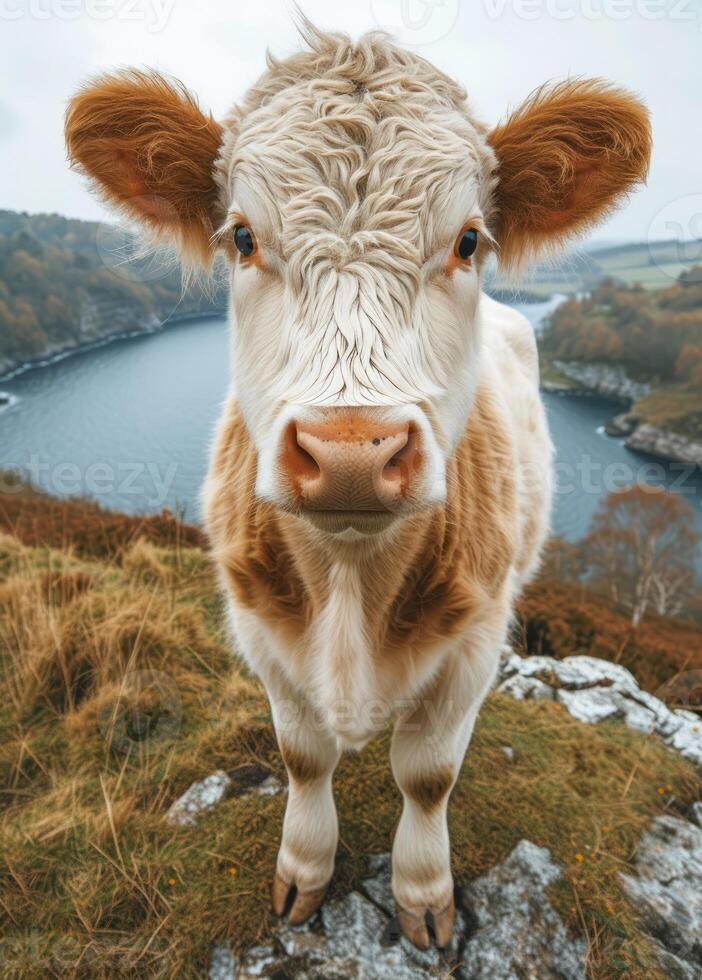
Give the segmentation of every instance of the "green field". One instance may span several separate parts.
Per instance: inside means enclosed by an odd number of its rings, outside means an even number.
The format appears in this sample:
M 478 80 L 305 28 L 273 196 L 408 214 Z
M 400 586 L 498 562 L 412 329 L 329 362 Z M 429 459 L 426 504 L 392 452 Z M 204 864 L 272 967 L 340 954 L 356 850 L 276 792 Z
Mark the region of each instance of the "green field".
M 514 290 L 514 285 L 498 274 L 491 285 L 497 290 L 545 298 L 555 293 L 572 294 L 589 290 L 604 278 L 613 278 L 628 286 L 639 285 L 654 289 L 670 286 L 683 271 L 702 261 L 702 242 L 681 243 L 674 241 L 665 242 L 635 243 L 570 253 L 557 260 L 537 266 L 520 280 L 520 288 Z

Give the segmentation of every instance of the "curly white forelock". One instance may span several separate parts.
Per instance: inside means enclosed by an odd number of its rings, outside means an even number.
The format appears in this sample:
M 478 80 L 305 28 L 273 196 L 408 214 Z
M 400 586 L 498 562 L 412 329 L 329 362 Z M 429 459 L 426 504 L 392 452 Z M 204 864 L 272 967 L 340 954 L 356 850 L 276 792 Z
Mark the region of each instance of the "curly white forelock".
M 382 404 L 425 401 L 444 392 L 457 338 L 428 336 L 428 312 L 439 334 L 447 311 L 428 311 L 421 288 L 436 250 L 450 248 L 461 225 L 471 213 L 488 219 L 495 161 L 481 125 L 468 114 L 463 89 L 417 55 L 395 48 L 382 33 L 368 34 L 355 44 L 342 35 L 323 34 L 307 26 L 309 49 L 280 62 L 269 56 L 269 69 L 225 122 L 226 135 L 216 173 L 230 221 L 244 211 L 267 255 L 285 271 L 285 292 L 267 351 L 276 346 L 273 362 L 258 375 L 268 374 L 272 398 L 311 404 Z M 251 304 L 237 312 L 240 319 L 251 315 Z

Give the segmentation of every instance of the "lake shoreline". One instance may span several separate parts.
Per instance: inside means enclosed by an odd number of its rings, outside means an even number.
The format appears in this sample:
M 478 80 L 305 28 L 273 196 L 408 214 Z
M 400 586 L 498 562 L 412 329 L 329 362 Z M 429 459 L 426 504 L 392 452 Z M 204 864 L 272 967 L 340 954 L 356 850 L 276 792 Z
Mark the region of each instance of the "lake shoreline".
M 195 321 L 211 317 L 226 316 L 228 311 L 226 305 L 213 307 L 197 312 L 190 312 L 169 317 L 165 320 L 127 330 L 122 330 L 85 342 L 69 342 L 61 346 L 47 348 L 44 352 L 28 359 L 0 359 L 0 383 L 13 380 L 29 371 L 50 366 L 72 356 L 98 349 L 118 341 L 157 334 L 171 325 Z M 536 305 L 564 299 L 566 295 L 556 293 L 549 297 L 543 297 L 538 294 L 486 290 L 486 294 L 492 298 L 507 305 L 517 300 L 527 305 Z
M 201 489 L 206 476 L 210 449 L 223 402 L 230 388 L 230 341 L 226 318 L 217 316 L 189 317 L 190 323 L 170 321 L 176 329 L 164 329 L 144 342 L 139 337 L 74 357 L 0 385 L 0 389 L 17 398 L 20 403 L 0 414 L 0 468 L 28 474 L 39 488 L 55 496 L 88 496 L 110 510 L 131 514 L 157 513 L 165 506 L 197 522 L 200 516 Z M 652 471 L 651 461 L 628 451 L 621 440 L 605 438 L 600 431 L 620 409 L 611 400 L 599 398 L 565 398 L 543 393 L 552 439 L 558 451 L 553 523 L 554 531 L 568 540 L 579 540 L 586 532 L 602 497 L 616 485 L 647 480 L 693 498 L 696 525 L 702 534 L 702 474 L 698 469 L 681 484 L 679 470 L 660 462 Z M 520 311 L 530 316 L 537 327 L 544 307 L 522 307 Z
M 72 357 L 108 346 L 119 341 L 155 335 L 173 325 L 215 317 L 226 316 L 226 308 L 213 307 L 212 309 L 172 316 L 151 326 L 112 333 L 102 338 L 85 343 L 70 343 L 54 351 L 48 350 L 42 354 L 30 359 L 16 362 L 8 367 L 3 366 L 3 371 L 0 375 L 0 383 L 13 380 L 30 371 L 50 366 Z M 0 405 L 3 409 L 9 405 Z
M 542 381 L 540 390 L 563 397 L 605 397 L 621 405 L 625 411 L 614 416 L 603 429 L 610 438 L 623 439 L 625 447 L 635 452 L 669 462 L 702 468 L 702 442 L 680 433 L 660 428 L 636 417 L 634 409 L 636 401 L 654 392 L 654 388 L 647 383 L 638 382 L 628 377 L 623 369 L 614 368 L 610 365 L 573 361 L 553 360 L 552 365 L 565 377 L 563 382 L 551 379 Z

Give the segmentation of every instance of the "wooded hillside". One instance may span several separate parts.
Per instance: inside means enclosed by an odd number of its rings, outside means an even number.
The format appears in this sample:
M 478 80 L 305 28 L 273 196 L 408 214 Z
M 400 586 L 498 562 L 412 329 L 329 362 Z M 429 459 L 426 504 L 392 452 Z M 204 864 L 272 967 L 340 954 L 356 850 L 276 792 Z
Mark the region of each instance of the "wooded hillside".
M 173 314 L 182 315 L 224 306 L 221 297 L 208 297 L 199 288 L 183 295 L 179 271 L 175 268 L 154 267 L 152 258 L 141 261 L 123 260 L 122 252 L 114 250 L 105 228 L 96 223 L 69 219 L 56 215 L 32 215 L 0 210 L 0 373 L 22 362 L 125 331 L 152 328 Z
M 552 313 L 540 340 L 542 356 L 547 360 L 596 362 L 623 366 L 629 377 L 651 383 L 654 390 L 651 395 L 634 406 L 633 413 L 639 420 L 694 436 L 702 435 L 702 266 L 697 266 L 680 274 L 679 278 L 666 289 L 648 290 L 640 286 L 628 288 L 612 280 L 604 280 L 585 297 L 568 299 Z

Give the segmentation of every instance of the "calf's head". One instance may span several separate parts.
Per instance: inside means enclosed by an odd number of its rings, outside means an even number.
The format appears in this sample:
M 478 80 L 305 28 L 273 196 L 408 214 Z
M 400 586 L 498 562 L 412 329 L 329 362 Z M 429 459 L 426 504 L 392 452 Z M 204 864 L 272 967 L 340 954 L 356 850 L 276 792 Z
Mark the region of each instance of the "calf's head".
M 645 175 L 651 148 L 647 112 L 631 95 L 598 81 L 571 81 L 541 88 L 492 132 L 475 119 L 467 107 L 464 90 L 421 58 L 392 46 L 382 35 L 368 35 L 358 42 L 308 29 L 308 50 L 281 62 L 270 58 L 267 72 L 220 124 L 204 113 L 181 85 L 151 73 L 130 71 L 96 79 L 77 94 L 68 109 L 66 130 L 70 159 L 91 176 L 104 196 L 159 237 L 175 241 L 187 263 L 210 264 L 218 249 L 230 264 L 234 390 L 258 453 L 257 494 L 333 533 L 379 531 L 399 516 L 442 503 L 446 492 L 446 465 L 465 428 L 481 369 L 480 270 L 491 251 L 503 265 L 514 266 L 592 225 Z

